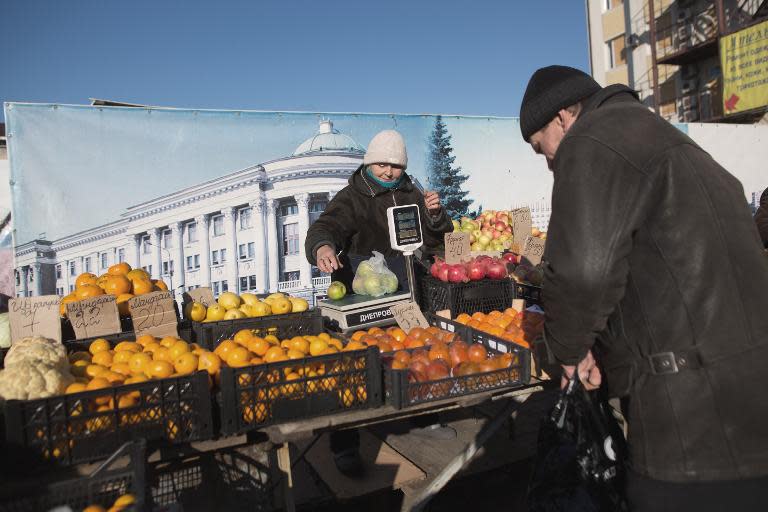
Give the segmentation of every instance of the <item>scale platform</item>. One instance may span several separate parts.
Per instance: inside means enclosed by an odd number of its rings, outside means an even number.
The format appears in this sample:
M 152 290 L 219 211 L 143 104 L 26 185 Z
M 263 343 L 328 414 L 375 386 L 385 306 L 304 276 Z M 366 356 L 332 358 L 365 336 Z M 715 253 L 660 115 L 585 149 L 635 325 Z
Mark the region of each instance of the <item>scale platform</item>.
M 374 297 L 353 294 L 336 301 L 328 299 L 319 301 L 317 305 L 320 309 L 323 316 L 338 324 L 338 328 L 343 331 L 367 328 L 391 322 L 393 317 L 389 308 L 392 304 L 410 300 L 411 296 L 409 292 L 400 291 L 374 298 Z

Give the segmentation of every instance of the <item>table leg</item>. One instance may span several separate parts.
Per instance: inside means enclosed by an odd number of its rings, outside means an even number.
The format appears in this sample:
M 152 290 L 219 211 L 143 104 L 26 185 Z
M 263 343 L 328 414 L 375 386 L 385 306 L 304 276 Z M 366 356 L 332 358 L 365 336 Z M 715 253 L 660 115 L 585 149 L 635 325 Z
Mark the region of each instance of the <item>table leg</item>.
M 285 442 L 277 449 L 278 466 L 282 474 L 284 504 L 286 512 L 295 512 L 295 504 L 293 492 L 293 486 L 291 465 L 289 443 Z
M 511 399 L 508 404 L 483 427 L 474 440 L 467 445 L 463 452 L 458 455 L 424 488 L 407 503 L 404 500 L 402 511 L 413 511 L 418 512 L 422 510 L 433 496 L 439 492 L 464 466 L 468 462 L 472 459 L 479 449 L 504 423 L 527 397 L 527 396 Z

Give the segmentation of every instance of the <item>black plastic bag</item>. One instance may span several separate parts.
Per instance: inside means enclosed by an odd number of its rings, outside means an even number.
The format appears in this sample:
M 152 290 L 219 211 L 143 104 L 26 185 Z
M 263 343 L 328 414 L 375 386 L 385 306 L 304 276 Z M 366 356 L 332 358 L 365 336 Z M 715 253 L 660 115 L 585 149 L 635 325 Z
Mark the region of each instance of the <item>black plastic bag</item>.
M 540 428 L 536 459 L 528 494 L 528 507 L 530 512 L 620 512 L 628 510 L 624 494 L 624 470 L 622 462 L 626 454 L 624 439 L 618 424 L 610 411 L 606 400 L 597 391 L 588 393 L 578 379 L 574 377 L 569 382 L 549 415 L 543 419 Z

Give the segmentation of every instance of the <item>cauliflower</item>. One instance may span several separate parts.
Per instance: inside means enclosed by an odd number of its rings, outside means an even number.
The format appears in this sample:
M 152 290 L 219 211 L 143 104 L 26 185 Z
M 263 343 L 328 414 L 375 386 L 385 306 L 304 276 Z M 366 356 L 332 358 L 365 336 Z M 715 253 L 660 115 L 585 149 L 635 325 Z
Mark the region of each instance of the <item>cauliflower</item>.
M 10 331 L 9 313 L 0 313 L 0 348 L 7 348 L 11 346 Z
M 43 398 L 63 394 L 67 387 L 75 380 L 68 369 L 63 370 L 59 368 L 32 361 L 18 361 L 11 367 L 0 371 L 0 402 L 13 399 L 24 400 Z
M 14 342 L 5 357 L 4 364 L 6 368 L 11 367 L 18 363 L 23 361 L 51 366 L 63 370 L 67 370 L 69 365 L 65 347 L 60 342 L 42 337 L 38 336 L 34 337 L 27 337 Z

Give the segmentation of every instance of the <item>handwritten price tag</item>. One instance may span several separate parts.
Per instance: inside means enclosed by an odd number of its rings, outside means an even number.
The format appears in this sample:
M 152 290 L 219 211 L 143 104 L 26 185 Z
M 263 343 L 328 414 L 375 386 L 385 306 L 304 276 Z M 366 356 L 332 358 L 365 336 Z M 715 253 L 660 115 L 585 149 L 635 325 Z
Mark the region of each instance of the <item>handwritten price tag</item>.
M 121 328 L 115 295 L 103 295 L 67 304 L 67 314 L 73 327 L 77 339 L 82 339 L 97 336 L 107 335 L 121 332 Z
M 533 265 L 537 265 L 541 262 L 545 247 L 546 240 L 535 237 L 529 237 L 526 242 L 521 256 L 526 259 Z
M 519 209 L 512 210 L 512 215 L 513 237 L 515 243 L 519 244 L 520 247 L 524 247 L 527 238 L 531 236 L 532 221 L 530 209 L 529 207 L 517 208 Z
M 170 291 L 158 291 L 131 298 L 129 304 L 134 330 L 137 337 L 143 334 L 151 334 L 156 337 L 173 336 L 178 336 L 176 311 L 173 296 Z
M 210 288 L 206 287 L 199 287 L 184 293 L 185 302 L 197 302 L 207 307 L 213 304 L 215 301 L 213 294 Z
M 445 249 L 445 258 L 447 263 L 452 264 L 461 263 L 466 260 L 470 259 L 470 237 L 469 233 L 463 232 L 451 232 L 444 235 Z
M 60 304 L 60 299 L 56 294 L 36 297 L 16 298 L 9 300 L 9 315 L 11 335 L 11 340 L 15 341 L 28 336 L 41 336 L 61 342 L 61 324 L 59 308 Z
M 425 328 L 429 327 L 429 324 L 419 307 L 415 302 L 409 301 L 404 302 L 391 305 L 390 309 L 397 323 L 404 331 L 408 332 L 414 327 L 421 327 Z

